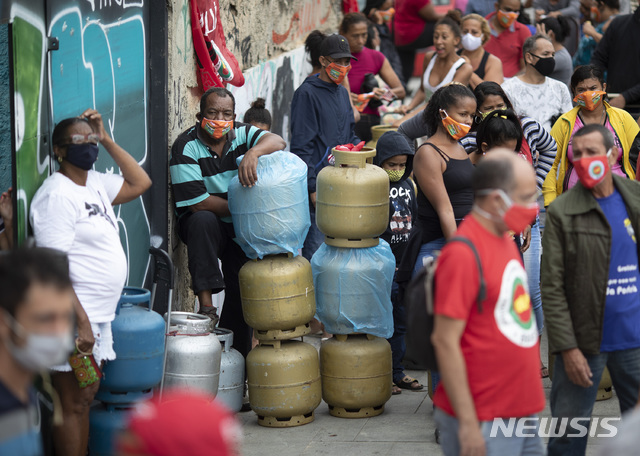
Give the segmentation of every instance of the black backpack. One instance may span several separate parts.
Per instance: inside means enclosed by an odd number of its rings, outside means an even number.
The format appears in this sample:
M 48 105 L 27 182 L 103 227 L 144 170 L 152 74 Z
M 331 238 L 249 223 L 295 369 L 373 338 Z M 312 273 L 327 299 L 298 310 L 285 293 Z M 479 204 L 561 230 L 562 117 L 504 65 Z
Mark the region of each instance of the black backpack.
M 438 371 L 438 365 L 431 337 L 434 327 L 434 305 L 435 287 L 434 278 L 437 271 L 437 260 L 439 251 L 435 256 L 428 258 L 426 263 L 414 278 L 410 281 L 405 290 L 404 301 L 406 312 L 406 334 L 405 339 L 407 347 L 407 352 L 411 351 L 416 364 L 427 370 Z M 482 313 L 482 302 L 486 297 L 486 289 L 481 262 L 475 246 L 468 239 L 460 237 L 453 237 L 446 242 L 464 242 L 473 252 L 476 260 L 479 273 L 479 289 L 477 299 L 478 312 Z

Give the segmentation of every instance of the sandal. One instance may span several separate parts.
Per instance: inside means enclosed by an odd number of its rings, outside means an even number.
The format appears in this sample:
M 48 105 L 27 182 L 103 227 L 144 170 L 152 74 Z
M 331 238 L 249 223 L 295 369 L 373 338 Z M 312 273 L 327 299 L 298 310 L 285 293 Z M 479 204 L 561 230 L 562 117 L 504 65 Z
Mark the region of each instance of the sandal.
M 549 372 L 547 367 L 543 365 L 542 366 L 540 370 L 541 374 L 541 378 L 548 378 L 549 376 Z
M 395 385 L 395 384 L 393 385 L 392 386 L 392 395 L 398 395 L 402 393 L 402 389 Z
M 418 380 L 410 377 L 406 376 L 399 382 L 394 383 L 400 388 L 409 390 L 414 391 L 418 391 L 423 390 L 424 386 L 420 384 Z

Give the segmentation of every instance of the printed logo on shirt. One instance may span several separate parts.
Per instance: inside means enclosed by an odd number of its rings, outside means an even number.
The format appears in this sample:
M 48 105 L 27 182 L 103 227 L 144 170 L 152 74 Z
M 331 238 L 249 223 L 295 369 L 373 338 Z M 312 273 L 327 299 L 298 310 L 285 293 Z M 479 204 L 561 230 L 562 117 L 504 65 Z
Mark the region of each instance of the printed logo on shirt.
M 389 223 L 389 227 L 392 233 L 390 244 L 407 243 L 412 226 L 412 215 L 410 210 L 412 198 L 411 192 L 405 188 L 401 187 L 391 187 L 389 195 L 394 212 L 391 217 Z
M 507 339 L 516 345 L 525 348 L 533 347 L 538 339 L 537 327 L 535 323 L 535 316 L 532 310 L 525 270 L 517 260 L 512 260 L 507 263 L 503 273 L 500 291 L 494 312 L 494 316 L 498 329 Z
M 638 243 L 636 241 L 635 232 L 629 218 L 625 218 L 624 222 L 623 222 L 628 234 L 634 243 Z
M 88 211 L 88 217 L 95 216 L 101 216 L 105 218 L 115 229 L 116 225 L 106 212 L 106 208 L 102 208 L 97 204 L 85 202 L 85 207 Z

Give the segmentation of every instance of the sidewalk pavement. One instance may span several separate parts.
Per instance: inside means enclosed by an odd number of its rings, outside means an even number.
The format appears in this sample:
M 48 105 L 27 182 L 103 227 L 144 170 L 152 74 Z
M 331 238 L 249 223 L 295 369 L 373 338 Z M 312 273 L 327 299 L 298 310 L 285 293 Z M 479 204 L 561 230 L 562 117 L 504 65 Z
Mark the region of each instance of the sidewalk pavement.
M 333 456 L 342 455 L 355 456 L 366 455 L 395 456 L 418 455 L 441 455 L 442 453 L 434 438 L 435 424 L 432 415 L 432 403 L 427 394 L 426 388 L 420 392 L 403 390 L 402 394 L 394 396 L 387 402 L 384 413 L 377 417 L 358 419 L 347 419 L 334 417 L 329 414 L 327 404 L 322 402 L 315 412 L 315 420 L 311 423 L 303 426 L 280 429 L 258 426 L 256 414 L 251 411 L 237 414 L 243 425 L 244 436 L 242 448 L 242 456 L 289 456 L 312 455 Z M 593 417 L 619 417 L 620 413 L 615 391 L 612 399 L 596 402 Z M 590 437 L 586 455 L 596 456 L 605 438 Z M 543 384 L 548 403 L 540 416 L 550 416 L 548 399 L 551 385 L 550 379 L 544 379 Z M 406 371 L 410 375 L 417 378 L 424 386 L 427 382 L 427 374 L 423 371 Z M 316 336 L 304 337 L 305 342 L 310 343 L 319 348 L 320 338 Z M 543 336 L 542 349 L 546 365 L 547 343 Z

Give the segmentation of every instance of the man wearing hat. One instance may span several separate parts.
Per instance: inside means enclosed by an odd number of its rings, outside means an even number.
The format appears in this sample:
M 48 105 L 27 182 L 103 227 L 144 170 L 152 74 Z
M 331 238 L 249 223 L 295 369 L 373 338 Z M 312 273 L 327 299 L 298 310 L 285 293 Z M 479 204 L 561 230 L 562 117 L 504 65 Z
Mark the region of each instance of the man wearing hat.
M 291 133 L 290 150 L 308 164 L 308 186 L 311 214 L 311 227 L 302 251 L 303 256 L 309 260 L 325 238 L 315 225 L 316 176 L 321 169 L 332 162 L 331 149 L 337 145 L 360 142 L 354 133 L 354 118 L 348 92 L 341 84 L 351 68 L 350 63 L 352 57 L 348 42 L 343 36 L 335 34 L 325 38 L 320 47 L 320 63 L 322 67 L 319 73 L 308 77 L 294 93 L 291 108 Z

